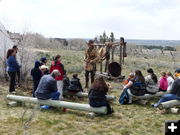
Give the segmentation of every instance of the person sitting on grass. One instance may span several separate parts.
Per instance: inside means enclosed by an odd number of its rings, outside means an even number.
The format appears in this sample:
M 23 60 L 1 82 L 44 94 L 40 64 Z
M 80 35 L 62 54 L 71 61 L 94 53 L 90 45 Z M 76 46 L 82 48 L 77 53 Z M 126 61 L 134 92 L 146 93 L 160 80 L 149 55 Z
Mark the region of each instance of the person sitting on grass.
M 154 72 L 152 68 L 148 68 L 150 69 L 147 69 L 147 72 L 149 75 L 145 77 L 146 87 L 146 92 L 150 94 L 154 94 L 159 91 L 158 84 L 158 80 L 156 74 L 154 74 Z
M 165 75 L 167 75 L 168 86 L 167 91 L 170 91 L 172 89 L 172 85 L 174 81 L 174 78 L 171 72 L 169 72 Z
M 114 112 L 113 110 L 114 109 L 110 107 L 110 105 L 107 100 L 106 96 L 108 91 L 108 87 L 106 83 L 103 78 L 104 77 L 99 76 L 101 77 L 96 78 L 92 85 L 91 86 L 90 90 L 88 94 L 89 102 L 90 106 L 94 107 L 98 107 L 105 106 L 107 107 L 107 114 L 110 114 Z
M 131 72 L 126 80 L 123 82 L 125 85 L 129 83 L 130 80 L 134 78 L 134 73 Z
M 166 75 L 166 72 L 161 72 L 161 76 L 162 76 L 159 80 L 159 91 L 166 92 L 168 87 L 168 83 Z
M 173 89 L 171 89 L 169 94 L 166 94 L 163 96 L 161 98 L 157 103 L 153 104 L 152 103 L 152 107 L 157 107 L 163 102 L 169 101 L 172 100 L 180 100 L 180 68 L 179 68 L 175 70 L 175 76 L 177 77 L 173 83 L 172 88 Z
M 41 69 L 40 71 L 40 67 L 41 63 L 38 61 L 36 61 L 35 64 L 34 68 L 31 70 L 31 75 L 33 79 L 33 89 L 32 94 L 34 98 L 35 96 L 35 92 L 37 88 L 39 83 L 42 76 L 43 75 Z
M 135 73 L 135 77 L 129 81 L 127 85 L 124 86 L 124 89 L 127 90 L 129 97 L 129 102 L 127 103 L 132 103 L 132 95 L 139 96 L 144 96 L 142 95 L 146 94 L 146 87 L 145 80 L 144 76 L 143 76 L 141 71 L 140 70 L 136 70 Z
M 57 70 L 53 70 L 51 74 L 47 75 L 44 75 L 41 79 L 37 88 L 35 92 L 35 94 L 38 99 L 45 100 L 50 99 L 55 100 L 59 100 L 60 92 L 58 92 L 57 86 L 55 78 L 59 76 L 60 76 L 60 72 Z M 44 109 L 48 109 L 50 107 L 45 105 L 40 108 Z
M 74 77 L 70 80 L 70 84 L 68 88 L 68 91 L 73 92 L 81 92 L 79 91 L 83 92 L 82 86 L 80 82 L 80 79 L 78 78 L 78 74 L 73 74 L 73 76 L 71 77 Z

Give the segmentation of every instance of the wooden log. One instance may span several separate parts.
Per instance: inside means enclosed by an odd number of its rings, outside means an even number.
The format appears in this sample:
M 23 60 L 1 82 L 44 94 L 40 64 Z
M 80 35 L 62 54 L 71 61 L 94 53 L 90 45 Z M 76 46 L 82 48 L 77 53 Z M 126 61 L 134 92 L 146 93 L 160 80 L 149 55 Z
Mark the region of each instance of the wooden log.
M 58 107 L 62 107 L 70 109 L 85 111 L 93 112 L 97 113 L 106 114 L 107 112 L 107 108 L 105 107 L 92 107 L 88 104 L 84 104 L 69 102 L 64 101 L 50 100 L 40 100 L 36 98 L 31 97 L 19 96 L 11 95 L 7 95 L 7 99 L 15 101 L 29 103 L 33 103 L 38 104 L 51 106 Z
M 127 93 L 134 98 L 141 99 L 149 99 L 150 98 L 162 96 L 168 93 L 169 92 L 158 92 L 155 94 L 146 94 L 142 96 L 136 96 L 129 92 Z
M 71 95 L 81 97 L 88 97 L 88 93 L 80 92 L 75 93 L 69 92 L 67 92 L 66 95 Z M 116 96 L 110 95 L 106 95 L 107 100 L 115 100 L 116 98 Z
M 160 109 L 165 109 L 172 108 L 172 107 L 180 105 L 180 100 L 172 100 L 165 102 L 161 103 L 158 107 Z

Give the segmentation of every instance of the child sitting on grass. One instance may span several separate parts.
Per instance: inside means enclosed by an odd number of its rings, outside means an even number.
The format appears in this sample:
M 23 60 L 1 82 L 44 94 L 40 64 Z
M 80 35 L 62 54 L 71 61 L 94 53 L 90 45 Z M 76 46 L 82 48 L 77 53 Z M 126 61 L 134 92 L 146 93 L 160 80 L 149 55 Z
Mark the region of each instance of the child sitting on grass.
M 79 91 L 83 92 L 82 86 L 80 82 L 80 79 L 78 78 L 78 74 L 73 74 L 73 76 L 71 77 L 74 77 L 70 80 L 70 84 L 68 88 L 68 91 L 73 92 L 81 92 Z

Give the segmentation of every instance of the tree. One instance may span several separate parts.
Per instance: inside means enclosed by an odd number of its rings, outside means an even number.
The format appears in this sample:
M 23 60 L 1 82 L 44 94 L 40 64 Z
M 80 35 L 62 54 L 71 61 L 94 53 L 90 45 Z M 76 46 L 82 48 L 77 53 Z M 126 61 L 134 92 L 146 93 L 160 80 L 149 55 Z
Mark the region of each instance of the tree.
M 108 41 L 113 42 L 115 41 L 114 33 L 112 31 L 110 35 L 110 40 Z

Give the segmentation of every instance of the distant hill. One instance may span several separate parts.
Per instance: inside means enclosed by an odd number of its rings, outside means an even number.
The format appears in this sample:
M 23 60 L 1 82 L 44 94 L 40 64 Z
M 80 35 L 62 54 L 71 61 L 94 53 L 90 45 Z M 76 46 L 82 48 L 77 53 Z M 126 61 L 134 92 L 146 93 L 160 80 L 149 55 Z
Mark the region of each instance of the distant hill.
M 173 46 L 180 45 L 180 40 L 148 40 L 134 39 L 126 39 L 124 40 L 128 43 L 131 43 L 137 45 L 144 45 L 159 46 Z M 87 41 L 91 38 L 80 38 L 86 40 Z M 73 38 L 65 38 L 68 40 L 75 39 Z M 117 38 L 116 41 L 119 41 Z
M 173 46 L 180 45 L 180 40 L 143 40 L 129 39 L 125 39 L 127 43 L 130 43 L 138 45 L 145 45 L 160 46 Z

